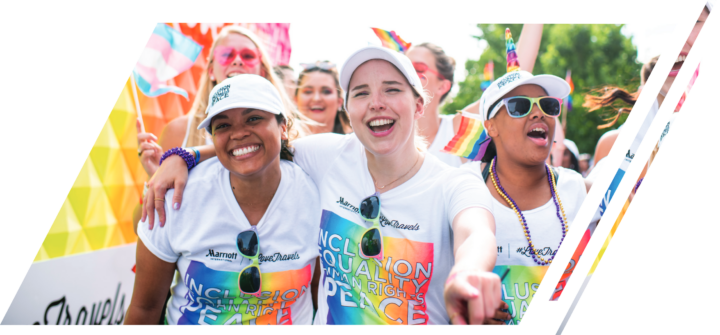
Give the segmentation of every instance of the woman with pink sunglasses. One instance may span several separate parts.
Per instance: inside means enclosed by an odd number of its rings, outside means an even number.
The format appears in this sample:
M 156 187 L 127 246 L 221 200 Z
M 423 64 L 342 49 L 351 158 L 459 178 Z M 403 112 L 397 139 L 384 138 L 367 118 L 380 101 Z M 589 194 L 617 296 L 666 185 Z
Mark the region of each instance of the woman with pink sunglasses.
M 440 107 L 447 98 L 454 84 L 455 60 L 451 57 L 440 47 L 431 43 L 423 43 L 411 47 L 406 53 L 407 57 L 411 60 L 425 90 L 429 93 L 430 97 L 425 114 L 418 122 L 419 135 L 425 138 L 429 144 L 427 151 L 448 165 L 458 167 L 467 160 L 441 151 L 459 129 L 461 118 L 460 114 L 444 115 L 440 114 Z M 518 42 L 518 56 L 520 64 L 531 73 L 539 50 L 543 24 L 525 24 L 523 28 L 521 38 Z M 480 109 L 477 101 L 463 109 L 468 112 L 478 114 Z

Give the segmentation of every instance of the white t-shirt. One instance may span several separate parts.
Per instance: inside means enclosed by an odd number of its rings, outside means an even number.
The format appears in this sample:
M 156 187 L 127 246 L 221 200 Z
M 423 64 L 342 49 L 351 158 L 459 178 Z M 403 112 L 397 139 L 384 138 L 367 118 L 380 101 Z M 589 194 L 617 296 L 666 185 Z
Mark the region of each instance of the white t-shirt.
M 368 169 L 365 149 L 355 135 L 317 134 L 295 141 L 295 160 L 315 181 L 320 192 L 322 213 L 318 246 L 321 256 L 322 271 L 315 324 L 448 324 L 449 320 L 444 306 L 443 287 L 454 261 L 452 223 L 455 216 L 465 209 L 473 207 L 486 208 L 490 194 L 474 176 L 442 163 L 432 155 L 427 155 L 419 171 L 406 182 L 380 195 L 384 260 L 362 259 L 358 254 L 361 235 L 372 225 L 361 218 L 358 212 L 361 200 L 375 193 L 374 183 Z
M 519 323 L 523 316 L 547 269 L 547 266 L 541 266 L 534 261 L 531 255 L 529 246 L 519 219 L 516 213 L 509 207 L 492 197 L 496 229 L 497 255 L 496 265 L 493 271 L 501 277 L 508 271 L 502 285 L 503 298 L 508 305 L 513 319 L 508 323 L 513 324 Z M 557 213 L 557 208 L 552 198 L 547 203 L 535 209 L 522 211 L 528 226 L 533 243 L 537 252 L 543 259 L 548 260 L 556 253 L 562 237 L 562 225 Z M 558 195 L 570 226 L 586 196 L 586 188 L 582 176 L 574 170 L 556 167 L 558 175 L 557 186 Z M 470 170 L 482 181 L 481 161 L 465 163 L 460 170 Z
M 462 163 L 460 157 L 448 153 L 440 152 L 449 142 L 453 138 L 455 134 L 453 126 L 453 119 L 456 115 L 440 115 L 441 121 L 436 135 L 431 145 L 428 147 L 427 152 L 433 155 L 441 161 L 453 167 L 459 167 Z
M 182 207 L 178 210 L 167 209 L 167 225 L 149 230 L 147 223 L 139 222 L 138 236 L 153 254 L 164 261 L 176 264 L 179 275 L 172 288 L 172 296 L 169 301 L 166 315 L 168 324 L 311 324 L 313 312 L 310 285 L 317 255 L 314 242 L 318 235 L 319 197 L 315 184 L 295 163 L 281 160 L 281 182 L 265 214 L 256 226 L 260 243 L 260 265 L 263 294 L 258 298 L 238 292 L 238 273 L 252 261 L 240 255 L 236 245 L 236 235 L 252 227 L 232 193 L 228 170 L 224 168 L 217 158 L 211 158 L 191 171 L 185 190 Z M 166 193 L 166 203 L 170 205 L 174 189 Z

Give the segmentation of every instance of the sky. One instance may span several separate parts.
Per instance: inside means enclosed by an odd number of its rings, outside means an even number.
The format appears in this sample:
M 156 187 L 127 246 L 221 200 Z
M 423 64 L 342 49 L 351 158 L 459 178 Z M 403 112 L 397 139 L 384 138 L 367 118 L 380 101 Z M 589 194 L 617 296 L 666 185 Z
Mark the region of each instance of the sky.
M 327 60 L 336 63 L 339 69 L 345 59 L 354 51 L 366 45 L 380 45 L 379 39 L 368 26 L 356 24 L 344 24 L 341 29 L 327 29 L 327 23 L 323 22 L 313 23 L 302 23 L 291 23 L 289 32 L 291 41 L 292 49 L 290 64 L 297 72 L 301 69 L 299 63 L 312 63 L 318 60 Z M 463 81 L 466 75 L 464 65 L 468 59 L 477 60 L 486 46 L 484 42 L 472 37 L 481 33 L 475 23 L 444 23 L 442 29 L 426 24 L 419 24 L 395 22 L 387 25 L 379 25 L 375 27 L 387 30 L 393 30 L 405 41 L 416 44 L 431 42 L 444 48 L 446 53 L 453 57 L 457 63 L 455 77 L 457 82 Z M 660 54 L 665 39 L 670 37 L 676 25 L 672 23 L 657 23 L 655 24 L 627 24 L 622 31 L 626 36 L 631 37 L 634 44 L 638 50 L 637 61 L 643 63 L 655 56 Z M 451 95 L 457 94 L 458 85 L 454 85 Z M 512 32 L 519 35 L 520 32 Z

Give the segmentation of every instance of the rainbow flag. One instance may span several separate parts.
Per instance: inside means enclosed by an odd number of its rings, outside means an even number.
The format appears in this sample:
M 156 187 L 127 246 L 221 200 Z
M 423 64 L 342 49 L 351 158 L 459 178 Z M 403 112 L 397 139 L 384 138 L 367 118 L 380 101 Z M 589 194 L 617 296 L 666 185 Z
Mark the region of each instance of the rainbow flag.
M 196 42 L 174 29 L 160 22 L 155 28 L 133 71 L 133 75 L 139 88 L 146 96 L 153 97 L 170 92 L 178 94 L 188 99 L 187 91 L 179 87 L 167 85 L 168 80 L 191 68 L 202 48 Z
M 412 43 L 408 43 L 403 40 L 393 31 L 387 31 L 382 29 L 376 28 L 371 28 L 374 32 L 380 39 L 383 46 L 394 50 L 403 53 L 409 49 Z
M 493 61 L 489 61 L 484 67 L 483 76 L 484 77 L 480 87 L 482 91 L 483 91 L 489 87 L 494 80 L 494 63 Z
M 457 133 L 453 138 L 441 151 L 475 161 L 482 159 L 491 140 L 484 128 L 483 121 L 480 115 L 462 112 L 461 124 Z
M 506 38 L 507 65 L 507 73 L 520 70 L 520 67 L 515 50 L 515 45 L 509 28 L 506 28 L 505 34 Z
M 572 100 L 571 95 L 574 91 L 574 84 L 571 78 L 571 70 L 567 69 L 566 76 L 565 80 L 568 84 L 570 87 L 570 92 L 567 97 L 564 101 L 565 105 L 566 105 L 566 109 L 568 112 L 572 110 Z

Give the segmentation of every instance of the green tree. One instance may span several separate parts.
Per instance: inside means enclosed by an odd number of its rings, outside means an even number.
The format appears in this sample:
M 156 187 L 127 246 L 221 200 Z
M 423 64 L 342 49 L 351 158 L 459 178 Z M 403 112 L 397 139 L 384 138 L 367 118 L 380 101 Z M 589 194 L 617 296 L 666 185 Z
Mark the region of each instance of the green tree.
M 572 70 L 572 78 L 575 88 L 572 97 L 573 107 L 567 116 L 566 137 L 576 142 L 580 152 L 593 153 L 598 139 L 605 131 L 618 128 L 627 117 L 621 117 L 618 123 L 611 128 L 597 129 L 598 125 L 605 124 L 604 118 L 616 112 L 610 109 L 588 113 L 586 108 L 582 107 L 584 96 L 593 90 L 609 85 L 622 87 L 632 91 L 636 90 L 639 84 L 639 73 L 642 65 L 636 62 L 637 51 L 630 39 L 621 33 L 622 25 L 606 24 L 545 24 L 540 47 L 533 74 L 551 74 L 564 78 L 568 69 Z M 522 28 L 522 24 L 479 24 L 480 35 L 475 38 L 487 41 L 487 47 L 477 61 L 468 60 L 465 65 L 468 75 L 464 81 L 459 83 L 459 91 L 453 101 L 443 106 L 443 113 L 454 113 L 480 98 L 481 94 L 480 85 L 483 79 L 483 67 L 491 60 L 495 63 L 494 73 L 495 79 L 506 73 L 505 28 L 510 28 L 517 43 Z

